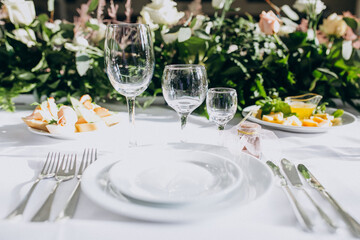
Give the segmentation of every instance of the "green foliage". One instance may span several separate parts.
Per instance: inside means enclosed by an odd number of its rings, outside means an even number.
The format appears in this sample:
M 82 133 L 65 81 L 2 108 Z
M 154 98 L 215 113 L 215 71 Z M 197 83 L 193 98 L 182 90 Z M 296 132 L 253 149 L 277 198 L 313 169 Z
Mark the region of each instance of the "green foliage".
M 191 16 L 185 23 L 170 27 L 161 25 L 153 33 L 156 62 L 153 80 L 142 96 L 155 96 L 161 94 L 161 80 L 165 64 L 201 64 L 206 66 L 210 87 L 229 87 L 237 89 L 239 110 L 261 99 L 276 99 L 282 97 L 312 92 L 322 95 L 325 101 L 331 102 L 331 98 L 338 98 L 356 107 L 353 99 L 360 98 L 360 50 L 354 48 L 349 59 L 345 60 L 342 55 L 343 38 L 331 38 L 329 44 L 322 44 L 310 39 L 306 33 L 298 31 L 282 36 L 262 34 L 251 15 L 246 18 L 236 16 L 227 19 L 226 14 L 232 1 L 227 1 L 226 7 L 212 18 L 205 17 L 203 21 Z M 104 70 L 104 40 L 97 42 L 91 42 L 92 33 L 100 29 L 98 25 L 84 23 L 84 34 L 90 42 L 90 46 L 79 46 L 74 43 L 74 32 L 79 31 L 73 23 L 63 22 L 55 30 L 48 27 L 48 15 L 40 14 L 30 26 L 24 27 L 28 31 L 33 30 L 37 35 L 31 48 L 15 38 L 12 31 L 17 27 L 8 22 L 0 28 L 0 108 L 10 111 L 14 110 L 13 98 L 22 93 L 34 93 L 39 99 L 45 96 L 58 98 L 78 97 L 84 94 L 89 94 L 97 101 L 122 97 L 111 86 Z M 359 22 L 345 16 L 344 20 L 353 29 L 359 29 Z M 93 13 L 98 6 L 99 0 L 92 0 L 89 6 L 89 13 Z M 170 35 L 179 34 L 173 41 L 164 41 L 166 31 Z M 274 102 L 271 109 L 287 108 L 282 102 Z M 152 104 L 153 98 L 145 103 L 145 107 Z M 199 113 L 204 113 L 204 106 L 198 108 Z

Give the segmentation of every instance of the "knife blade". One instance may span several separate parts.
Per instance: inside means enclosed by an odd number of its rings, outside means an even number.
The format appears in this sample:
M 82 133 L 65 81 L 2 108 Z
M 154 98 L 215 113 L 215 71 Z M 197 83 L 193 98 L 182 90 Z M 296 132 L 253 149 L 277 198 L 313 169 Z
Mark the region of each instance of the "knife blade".
M 296 217 L 302 228 L 306 231 L 312 231 L 313 226 L 312 223 L 307 215 L 301 206 L 288 186 L 287 182 L 285 178 L 281 173 L 279 167 L 276 165 L 271 161 L 266 161 L 267 165 L 271 168 L 274 174 L 279 180 L 280 185 L 286 194 L 290 202 Z
M 303 191 L 310 201 L 314 206 L 317 210 L 322 218 L 325 222 L 329 228 L 329 230 L 333 232 L 333 231 L 337 229 L 337 227 L 330 218 L 321 208 L 314 200 L 310 195 L 303 187 L 303 185 L 297 170 L 295 166 L 292 162 L 287 159 L 283 158 L 281 161 L 282 169 L 292 185 L 298 189 Z
M 301 174 L 304 178 L 309 184 L 312 187 L 318 191 L 334 208 L 339 214 L 347 225 L 352 234 L 356 237 L 360 237 L 360 225 L 350 214 L 346 212 L 332 196 L 325 189 L 321 184 L 315 177 L 303 164 L 299 164 L 298 169 Z

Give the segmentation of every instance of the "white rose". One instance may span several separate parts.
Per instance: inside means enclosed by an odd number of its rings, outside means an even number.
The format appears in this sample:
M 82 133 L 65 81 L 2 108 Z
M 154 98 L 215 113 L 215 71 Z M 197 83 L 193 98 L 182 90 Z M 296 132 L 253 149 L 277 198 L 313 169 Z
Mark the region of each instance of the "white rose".
M 29 28 L 27 32 L 25 29 L 19 28 L 21 29 L 16 29 L 12 32 L 17 40 L 20 41 L 25 44 L 29 47 L 35 46 L 35 42 L 34 42 L 36 38 L 35 33 L 33 30 L 30 29 Z
M 61 29 L 60 25 L 62 22 L 62 21 L 58 19 L 56 20 L 52 23 L 51 22 L 47 22 L 46 21 L 45 26 L 49 29 L 54 33 L 57 32 Z
M 158 29 L 159 27 L 159 25 L 154 23 L 150 17 L 149 13 L 146 11 L 141 11 L 140 13 L 141 17 L 138 18 L 138 22 L 140 23 L 149 25 L 150 30 L 154 30 L 153 31 Z
M 97 19 L 92 18 L 92 19 L 89 20 L 90 24 L 93 24 L 98 26 L 99 27 L 98 31 L 97 29 L 93 35 L 92 34 L 91 40 L 96 43 L 97 43 L 103 39 L 104 39 L 106 30 L 106 25 L 102 23 L 99 23 Z
M 212 0 L 212 6 L 216 9 L 222 9 L 224 7 L 226 0 Z
M 204 22 L 206 18 L 204 15 L 197 15 L 196 18 L 196 22 L 192 28 L 193 31 L 199 29 L 200 29 Z
M 318 15 L 319 14 L 326 8 L 325 4 L 320 0 L 297 0 L 293 6 L 296 9 L 300 12 L 305 12 L 309 14 L 312 10 L 310 9 L 315 9 L 315 13 Z M 315 8 L 314 7 L 315 5 Z
M 238 46 L 236 45 L 230 45 L 228 50 L 227 53 L 229 54 L 238 50 Z
M 345 34 L 347 28 L 347 24 L 346 23 L 343 19 L 342 16 L 340 16 L 335 13 L 333 13 L 326 19 L 324 19 L 323 23 L 320 27 L 320 30 L 326 34 L 329 35 L 334 35 L 339 37 Z
M 81 47 L 85 47 L 89 46 L 89 45 L 88 41 L 83 37 L 81 36 L 76 36 L 73 41 L 73 43 L 77 46 Z
M 8 1 L 4 1 L 4 5 L 5 5 L 8 12 L 10 21 L 14 24 L 22 24 L 27 25 L 31 24 L 33 20 L 34 20 L 36 15 L 35 11 L 34 2 L 32 1 L 16 0 L 11 1 L 7 0 Z
M 80 36 L 75 36 L 73 40 L 73 43 L 65 43 L 64 46 L 67 50 L 71 51 L 76 52 L 83 50 L 90 44 L 88 42 L 84 37 Z
M 279 32 L 278 33 L 279 36 L 287 36 L 291 33 L 295 32 L 296 31 L 296 27 L 288 25 L 282 25 L 280 28 Z
M 165 28 L 163 28 L 162 32 L 161 30 L 161 35 L 163 39 L 166 44 L 169 44 L 176 41 L 178 37 L 179 33 L 179 32 L 172 33 L 168 33 L 169 29 Z
M 140 13 L 141 17 L 145 19 L 146 18 L 146 14 L 147 12 L 149 18 L 151 19 L 154 24 L 158 24 L 173 25 L 175 24 L 185 15 L 184 12 L 178 12 L 177 8 L 176 7 L 177 4 L 173 1 L 169 0 L 153 0 L 152 3 L 145 5 L 142 9 Z

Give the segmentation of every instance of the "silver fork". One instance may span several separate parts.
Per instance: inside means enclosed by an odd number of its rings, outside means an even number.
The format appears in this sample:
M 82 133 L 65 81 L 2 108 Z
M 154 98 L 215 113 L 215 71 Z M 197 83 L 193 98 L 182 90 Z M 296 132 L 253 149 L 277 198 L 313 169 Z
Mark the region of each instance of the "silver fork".
M 5 219 L 9 219 L 22 218 L 25 208 L 34 190 L 39 182 L 44 179 L 51 178 L 55 176 L 56 164 L 56 158 L 58 162 L 60 158 L 60 153 L 57 154 L 52 152 L 49 152 L 46 158 L 46 160 L 40 174 L 39 174 L 37 178 L 34 182 L 32 186 L 25 197 L 19 204 Z
M 64 156 L 60 165 L 60 167 L 58 167 L 59 163 L 59 161 L 57 165 L 57 171 L 55 175 L 55 179 L 57 180 L 56 184 L 52 190 L 48 197 L 38 211 L 31 220 L 33 222 L 40 222 L 49 220 L 51 209 L 52 203 L 54 199 L 56 191 L 59 185 L 63 182 L 71 179 L 75 176 L 76 162 L 76 155 L 70 154 L 72 155 L 64 155 Z
M 95 161 L 97 160 L 97 149 L 85 149 L 83 153 L 82 159 L 77 176 L 78 181 L 77 184 L 74 189 L 65 206 L 65 207 L 59 214 L 55 220 L 56 221 L 72 218 L 74 215 L 76 208 L 77 204 L 79 200 L 81 185 L 81 181 L 83 173 L 84 170 L 91 164 Z

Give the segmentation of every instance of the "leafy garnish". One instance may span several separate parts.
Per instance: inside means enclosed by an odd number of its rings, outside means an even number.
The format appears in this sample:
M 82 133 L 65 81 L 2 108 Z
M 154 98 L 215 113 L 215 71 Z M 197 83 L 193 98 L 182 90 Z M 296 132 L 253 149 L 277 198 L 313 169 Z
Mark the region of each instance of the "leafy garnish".
M 37 106 L 41 105 L 41 104 L 37 102 L 34 102 L 29 105 L 33 106 Z
M 317 106 L 315 110 L 315 114 L 322 114 L 326 113 L 326 107 L 328 104 L 327 102 L 323 102 L 323 103 Z
M 57 124 L 57 121 L 53 119 L 51 120 L 50 120 L 48 124 Z
M 337 110 L 332 113 L 332 115 L 335 117 L 333 118 L 338 118 L 342 116 L 344 114 L 344 110 L 342 109 L 337 109 Z
M 275 113 L 278 112 L 282 112 L 284 115 L 284 117 L 288 117 L 296 114 L 291 112 L 291 110 L 290 106 L 279 98 L 274 98 L 266 97 L 266 98 L 262 100 L 258 100 L 256 103 L 256 105 L 260 106 L 260 108 L 262 111 L 262 115 L 266 115 L 271 113 L 271 112 Z

